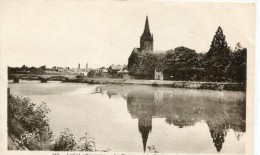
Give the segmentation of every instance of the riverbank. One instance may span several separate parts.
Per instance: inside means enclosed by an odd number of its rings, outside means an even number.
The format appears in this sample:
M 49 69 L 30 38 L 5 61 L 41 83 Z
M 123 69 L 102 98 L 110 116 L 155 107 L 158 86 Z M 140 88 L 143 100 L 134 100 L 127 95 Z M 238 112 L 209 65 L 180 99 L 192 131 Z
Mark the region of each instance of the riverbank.
M 46 115 L 51 112 L 46 103 L 43 102 L 42 104 L 38 105 L 30 101 L 28 97 L 17 96 L 13 95 L 8 95 L 8 111 L 7 109 L 8 117 L 7 121 L 8 133 L 8 150 L 34 150 L 41 151 L 39 150 L 52 151 L 78 151 L 101 152 L 107 152 L 111 149 L 97 150 L 95 143 L 94 138 L 89 136 L 89 135 L 86 131 L 84 136 L 76 140 L 73 134 L 70 129 L 66 128 L 60 133 L 59 137 L 55 138 L 52 130 L 49 124 L 49 119 Z
M 201 89 L 220 90 L 224 90 L 241 91 L 245 91 L 246 89 L 246 85 L 241 83 L 220 82 L 205 82 L 185 81 L 172 81 L 152 80 L 144 80 L 124 79 L 112 79 L 106 78 L 108 79 L 102 78 L 82 78 L 84 79 L 79 79 L 69 80 L 63 81 L 66 82 L 80 83 L 99 84 L 119 84 L 121 85 L 126 84 L 145 85 L 149 85 L 159 87 L 165 87 L 178 88 L 197 89 Z

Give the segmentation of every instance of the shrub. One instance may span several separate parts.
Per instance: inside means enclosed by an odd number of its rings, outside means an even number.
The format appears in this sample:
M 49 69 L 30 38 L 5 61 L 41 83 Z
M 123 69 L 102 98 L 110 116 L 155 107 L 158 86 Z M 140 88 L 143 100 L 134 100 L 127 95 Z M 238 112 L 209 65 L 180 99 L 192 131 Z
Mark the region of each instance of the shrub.
M 96 151 L 96 147 L 95 145 L 94 138 L 90 136 L 89 137 L 89 133 L 88 135 L 86 132 L 84 137 L 80 137 L 77 144 L 76 149 L 78 151 L 89 151 L 91 152 Z
M 54 151 L 71 151 L 75 150 L 76 142 L 75 143 L 75 138 L 74 136 L 68 128 L 67 128 L 62 132 L 61 133 L 59 137 L 55 142 L 54 147 Z
M 45 103 L 39 104 L 41 105 L 36 106 L 36 104 L 32 103 L 28 97 L 21 97 L 9 95 L 8 98 L 8 135 L 14 135 L 17 139 L 21 139 L 19 137 L 25 133 L 30 133 L 34 135 L 33 140 L 28 143 L 27 142 L 24 144 L 27 148 L 31 150 L 38 149 L 47 149 L 50 147 L 52 138 L 52 132 L 49 128 L 49 120 L 47 117 L 48 112 L 50 112 Z M 44 144 L 44 146 L 41 145 Z

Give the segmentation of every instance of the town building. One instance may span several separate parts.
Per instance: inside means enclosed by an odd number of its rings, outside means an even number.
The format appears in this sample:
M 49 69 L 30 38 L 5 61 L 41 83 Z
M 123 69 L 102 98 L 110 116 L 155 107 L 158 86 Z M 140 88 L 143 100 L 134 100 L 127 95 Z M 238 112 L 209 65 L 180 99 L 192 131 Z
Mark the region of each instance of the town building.
M 77 68 L 73 68 L 65 67 L 64 68 L 60 67 L 56 67 L 56 72 L 63 74 L 65 73 L 68 74 L 76 74 L 80 76 L 87 76 L 89 71 L 89 70 L 88 68 L 80 68 L 80 64 L 79 63 Z M 87 63 L 86 67 L 89 65 Z
M 158 71 L 155 69 L 154 79 L 157 80 L 163 80 L 163 72 L 162 71 Z
M 114 65 L 112 64 L 108 69 L 108 73 L 112 75 L 116 75 L 119 71 L 123 70 L 126 66 L 124 65 Z
M 131 79 L 131 76 L 130 76 L 128 71 L 127 70 L 123 70 L 125 71 L 122 71 L 123 79 Z
M 101 73 L 107 73 L 108 71 L 109 70 L 104 67 L 102 67 L 100 68 L 95 69 L 95 72 L 96 74 Z
M 109 77 L 108 73 L 108 69 L 103 66 L 103 67 L 95 69 L 94 72 L 95 72 L 95 76 L 99 77 L 102 78 L 100 77 L 104 78 L 108 78 Z

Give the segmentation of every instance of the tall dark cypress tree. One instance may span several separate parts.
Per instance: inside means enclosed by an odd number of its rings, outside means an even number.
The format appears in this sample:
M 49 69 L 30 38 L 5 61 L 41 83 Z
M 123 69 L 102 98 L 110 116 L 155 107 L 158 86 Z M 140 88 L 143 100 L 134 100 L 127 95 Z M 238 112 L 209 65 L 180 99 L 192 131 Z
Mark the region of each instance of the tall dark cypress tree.
M 217 30 L 215 35 L 214 36 L 209 50 L 206 54 L 204 59 L 205 75 L 205 80 L 214 81 L 226 81 L 227 77 L 226 73 L 226 69 L 230 62 L 230 48 L 229 48 L 225 39 L 225 36 L 221 27 L 218 27 L 218 30 Z
M 225 39 L 225 34 L 224 36 L 223 31 L 221 27 L 219 26 L 217 31 L 216 32 L 216 33 L 213 38 L 210 48 L 207 54 L 207 57 L 216 56 L 229 56 L 229 48 Z

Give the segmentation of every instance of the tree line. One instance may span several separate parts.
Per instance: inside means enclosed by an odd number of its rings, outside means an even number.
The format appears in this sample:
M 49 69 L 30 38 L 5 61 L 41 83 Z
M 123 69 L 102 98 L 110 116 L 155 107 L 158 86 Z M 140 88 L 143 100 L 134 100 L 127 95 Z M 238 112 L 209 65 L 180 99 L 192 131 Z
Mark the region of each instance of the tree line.
M 29 67 L 25 65 L 21 66 L 23 67 L 9 67 L 8 65 L 8 75 L 13 74 L 29 74 L 27 73 L 34 74 L 44 74 L 44 71 L 47 69 L 45 65 L 43 66 L 37 67 L 39 68 L 35 67 Z
M 164 53 L 139 52 L 133 51 L 128 59 L 128 66 L 129 74 L 134 76 L 138 79 L 154 79 L 155 70 L 163 72 L 164 80 L 192 81 L 231 82 L 246 83 L 246 75 L 247 53 L 247 49 L 241 47 L 240 43 L 237 44 L 235 50 L 231 50 L 226 41 L 221 27 L 218 27 L 217 31 L 213 38 L 209 51 L 206 53 L 198 53 L 194 50 L 183 46 L 175 48 L 174 50 L 169 50 Z

